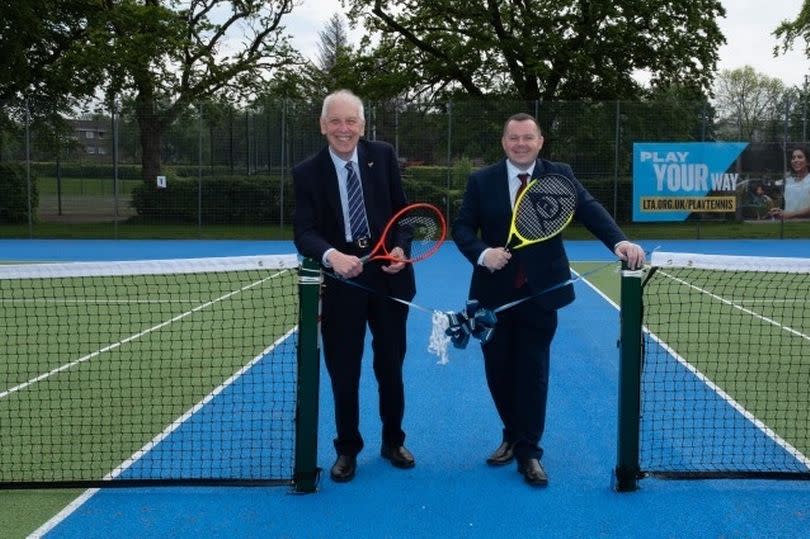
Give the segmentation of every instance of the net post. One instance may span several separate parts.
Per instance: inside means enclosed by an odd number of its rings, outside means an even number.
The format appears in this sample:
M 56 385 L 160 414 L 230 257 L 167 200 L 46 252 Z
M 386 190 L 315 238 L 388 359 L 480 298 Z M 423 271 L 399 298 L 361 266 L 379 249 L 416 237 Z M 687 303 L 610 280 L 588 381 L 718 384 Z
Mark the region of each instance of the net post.
M 640 475 L 639 456 L 640 381 L 641 374 L 642 324 L 642 284 L 643 270 L 629 270 L 623 261 L 621 275 L 620 339 L 619 343 L 620 353 L 618 404 L 617 460 L 614 479 L 614 487 L 619 493 L 637 490 L 637 482 Z
M 293 481 L 293 487 L 296 492 L 305 493 L 316 491 L 320 469 L 317 465 L 317 447 L 318 429 L 320 361 L 319 338 L 319 325 L 320 289 L 322 278 L 319 264 L 311 259 L 304 257 L 299 272 L 299 325 L 297 351 L 297 391 L 295 453 L 295 463 Z

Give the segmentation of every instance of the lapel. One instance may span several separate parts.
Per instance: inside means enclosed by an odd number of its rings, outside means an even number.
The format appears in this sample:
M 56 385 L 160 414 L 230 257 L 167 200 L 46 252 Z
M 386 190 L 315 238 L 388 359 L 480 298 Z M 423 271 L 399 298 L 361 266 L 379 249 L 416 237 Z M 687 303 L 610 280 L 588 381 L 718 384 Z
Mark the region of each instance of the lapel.
M 318 157 L 319 162 L 317 167 L 321 170 L 322 185 L 325 192 L 327 202 L 332 214 L 337 216 L 339 226 L 339 230 L 343 230 L 345 226 L 340 198 L 337 174 L 327 146 L 320 153 Z
M 500 205 L 505 208 L 508 215 L 511 215 L 512 211 L 512 202 L 510 196 L 508 170 L 506 164 L 506 159 L 503 159 L 497 171 L 497 181 L 493 182 L 495 187 L 495 200 L 500 200 Z

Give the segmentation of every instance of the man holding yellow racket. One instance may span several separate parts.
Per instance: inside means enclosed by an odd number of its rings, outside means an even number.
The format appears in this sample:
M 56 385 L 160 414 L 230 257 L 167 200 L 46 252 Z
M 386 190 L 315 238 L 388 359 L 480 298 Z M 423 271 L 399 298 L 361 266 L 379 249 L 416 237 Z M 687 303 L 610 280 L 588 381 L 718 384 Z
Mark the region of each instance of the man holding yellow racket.
M 452 234 L 458 248 L 474 266 L 469 295 L 487 309 L 494 309 L 499 312 L 492 338 L 482 344 L 488 386 L 503 425 L 502 443 L 486 461 L 492 466 L 504 465 L 516 458 L 518 470 L 532 486 L 546 486 L 549 480 L 541 463 L 542 451 L 540 443 L 544 429 L 551 343 L 557 327 L 557 310 L 575 300 L 573 287 L 569 282 L 570 268 L 560 232 L 573 218 L 581 223 L 631 268 L 638 268 L 645 262 L 642 248 L 629 241 L 609 214 L 575 178 L 569 165 L 537 158 L 544 142 L 540 128 L 533 116 L 521 113 L 511 116 L 505 123 L 502 139 L 506 159 L 470 174 L 459 214 L 453 225 Z M 511 309 L 496 309 L 512 302 L 517 302 Z

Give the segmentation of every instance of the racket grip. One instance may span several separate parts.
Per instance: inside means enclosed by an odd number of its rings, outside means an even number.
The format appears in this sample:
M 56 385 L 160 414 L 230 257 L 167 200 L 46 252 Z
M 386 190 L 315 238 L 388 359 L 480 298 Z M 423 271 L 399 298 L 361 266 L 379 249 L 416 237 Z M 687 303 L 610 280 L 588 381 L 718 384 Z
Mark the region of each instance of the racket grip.
M 370 260 L 371 254 L 369 254 L 359 258 L 359 261 L 362 263 L 360 264 L 364 264 Z

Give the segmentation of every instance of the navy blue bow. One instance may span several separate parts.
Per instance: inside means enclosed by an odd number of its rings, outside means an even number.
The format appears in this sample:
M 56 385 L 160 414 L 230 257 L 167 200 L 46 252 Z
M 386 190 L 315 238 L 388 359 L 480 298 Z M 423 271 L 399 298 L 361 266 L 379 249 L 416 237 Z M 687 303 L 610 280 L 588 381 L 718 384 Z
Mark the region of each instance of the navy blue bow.
M 465 348 L 469 341 L 470 335 L 484 344 L 490 341 L 494 333 L 497 317 L 494 311 L 482 308 L 477 300 L 472 299 L 467 301 L 465 310 L 455 313 L 447 313 L 449 325 L 445 332 L 450 338 L 455 348 Z

